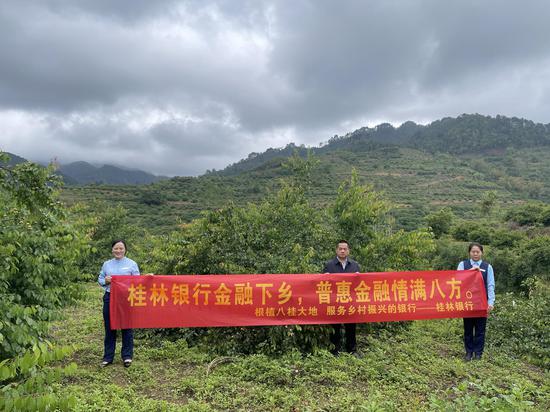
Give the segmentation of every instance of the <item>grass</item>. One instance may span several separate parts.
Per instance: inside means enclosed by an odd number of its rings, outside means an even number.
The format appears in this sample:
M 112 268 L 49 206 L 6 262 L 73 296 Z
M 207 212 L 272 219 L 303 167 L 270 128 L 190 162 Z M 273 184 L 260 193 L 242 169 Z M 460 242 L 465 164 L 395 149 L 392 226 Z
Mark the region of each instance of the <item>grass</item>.
M 189 347 L 184 339 L 173 341 L 155 339 L 140 331 L 136 331 L 134 364 L 125 370 L 120 359 L 104 370 L 99 367 L 102 354 L 101 290 L 94 285 L 86 285 L 86 297 L 76 306 L 65 310 L 63 319 L 52 325 L 53 340 L 60 344 L 74 345 L 76 349 L 70 360 L 79 364 L 78 373 L 66 378 L 54 388 L 56 393 L 77 396 L 76 411 L 199 411 L 222 410 L 271 411 L 386 411 L 409 410 L 550 410 L 550 377 L 549 373 L 503 351 L 487 348 L 484 360 L 468 363 L 462 362 L 461 319 L 411 322 L 410 327 L 391 334 L 387 332 L 369 333 L 369 325 L 360 325 L 358 332 L 359 346 L 363 355 L 360 359 L 347 355 L 335 357 L 326 351 L 305 355 L 292 351 L 281 357 L 258 355 L 227 358 L 219 358 L 200 347 Z M 491 324 L 489 320 L 487 340 L 491 340 Z

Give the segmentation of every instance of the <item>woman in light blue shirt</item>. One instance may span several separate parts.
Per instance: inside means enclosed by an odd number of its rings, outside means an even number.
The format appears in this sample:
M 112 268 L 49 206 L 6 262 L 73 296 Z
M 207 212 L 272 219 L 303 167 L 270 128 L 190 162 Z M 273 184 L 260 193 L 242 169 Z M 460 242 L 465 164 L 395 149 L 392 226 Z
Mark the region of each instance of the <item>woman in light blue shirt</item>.
M 104 349 L 103 361 L 100 366 L 104 367 L 112 364 L 114 359 L 116 343 L 116 330 L 111 330 L 110 325 L 110 284 L 113 276 L 122 275 L 140 275 L 138 265 L 132 260 L 126 257 L 126 244 L 123 240 L 119 239 L 112 242 L 112 253 L 114 258 L 104 262 L 98 278 L 98 282 L 103 288 L 105 292 L 103 299 L 103 316 L 105 328 Z M 133 329 L 124 329 L 122 332 L 122 345 L 121 354 L 124 366 L 128 368 L 131 364 L 133 356 Z
M 483 246 L 478 243 L 474 242 L 469 244 L 469 258 L 459 263 L 457 270 L 466 270 L 478 267 L 482 275 L 487 296 L 488 308 L 488 313 L 493 309 L 495 300 L 495 287 L 494 272 L 492 267 L 489 263 L 482 260 L 483 250 Z M 465 360 L 469 361 L 473 359 L 481 359 L 483 353 L 485 340 L 485 334 L 487 317 L 481 317 L 479 318 L 464 318 L 464 330 Z

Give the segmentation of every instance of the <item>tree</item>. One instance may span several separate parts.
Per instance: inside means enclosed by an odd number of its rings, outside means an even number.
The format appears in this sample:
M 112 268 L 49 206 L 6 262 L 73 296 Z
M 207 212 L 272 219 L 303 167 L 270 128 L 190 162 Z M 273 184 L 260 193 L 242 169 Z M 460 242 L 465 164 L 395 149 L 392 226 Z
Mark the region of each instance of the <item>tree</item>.
M 128 216 L 128 211 L 121 205 L 111 206 L 104 202 L 92 202 L 87 204 L 77 204 L 70 211 L 70 215 L 75 225 L 86 241 L 86 250 L 80 254 L 79 261 L 79 266 L 82 273 L 91 278 L 96 278 L 98 272 L 101 264 L 110 253 L 112 241 L 116 239 L 124 239 L 128 245 L 130 255 L 133 253 L 135 242 L 138 238 L 139 229 L 129 223 Z
M 517 254 L 520 258 L 515 261 L 512 266 L 511 273 L 514 286 L 518 287 L 529 277 L 536 276 L 545 281 L 550 281 L 550 236 L 540 236 L 524 241 L 517 250 Z
M 364 271 L 384 271 L 426 269 L 429 267 L 430 254 L 434 252 L 435 246 L 432 236 L 427 230 L 419 230 L 407 232 L 401 230 L 395 231 L 389 215 L 391 204 L 369 186 L 360 184 L 356 171 L 352 170 L 351 179 L 340 186 L 332 211 L 333 224 L 338 237 L 349 241 L 353 252 Z
M 497 195 L 495 191 L 489 191 L 483 193 L 480 200 L 480 208 L 483 215 L 488 215 L 494 207 L 496 203 Z
M 161 192 L 156 190 L 149 189 L 143 191 L 140 197 L 139 202 L 149 206 L 159 206 L 166 203 L 166 199 L 165 195 Z
M 548 206 L 541 212 L 540 216 L 540 220 L 543 225 L 547 227 L 550 226 L 550 206 Z
M 506 220 L 514 222 L 522 226 L 533 226 L 540 223 L 545 224 L 550 214 L 550 207 L 540 202 L 531 201 L 511 209 L 506 215 Z
M 57 199 L 57 189 L 60 183 L 52 167 L 44 168 L 32 163 L 26 162 L 11 168 L 0 166 L 0 312 L 3 316 L 0 320 L 0 359 L 20 354 L 43 338 L 47 330 L 46 322 L 54 316 L 54 309 L 71 302 L 78 296 L 80 289 L 75 282 L 80 276 L 76 263 L 79 256 L 84 249 L 84 243 L 82 238 L 69 222 L 63 207 Z M 5 161 L 7 157 L 0 153 L 0 157 Z
M 372 186 L 367 185 L 363 186 L 359 182 L 357 171 L 353 168 L 350 180 L 342 183 L 339 188 L 337 197 L 331 210 L 334 221 L 336 227 L 337 237 L 345 239 L 350 243 L 351 247 L 365 245 L 372 241 L 376 233 L 390 231 L 390 221 L 388 213 L 390 209 L 390 204 L 378 193 L 374 191 Z
M 443 208 L 438 211 L 431 213 L 425 217 L 426 224 L 430 227 L 436 238 L 438 238 L 445 234 L 449 233 L 453 223 L 455 216 L 453 212 L 448 208 Z

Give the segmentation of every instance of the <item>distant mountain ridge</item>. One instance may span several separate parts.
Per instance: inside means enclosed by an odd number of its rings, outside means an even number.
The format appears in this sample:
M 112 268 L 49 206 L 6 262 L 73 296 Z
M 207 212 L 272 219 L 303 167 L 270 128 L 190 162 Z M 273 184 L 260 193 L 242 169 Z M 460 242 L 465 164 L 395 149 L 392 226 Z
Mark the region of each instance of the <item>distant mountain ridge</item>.
M 105 165 L 98 167 L 83 161 L 80 161 L 60 166 L 58 171 L 76 180 L 80 184 L 118 184 L 122 185 L 131 184 L 138 184 L 137 185 L 153 183 L 168 178 L 163 176 L 157 176 L 141 170 L 135 170 L 117 167 L 110 165 Z
M 141 170 L 122 168 L 110 165 L 105 165 L 98 167 L 84 161 L 78 161 L 68 164 L 59 166 L 56 172 L 63 178 L 65 184 L 70 185 L 104 184 L 127 185 L 140 185 L 152 183 L 167 179 L 165 176 L 157 176 Z M 6 152 L 9 157 L 8 166 L 13 166 L 28 161 L 28 160 L 14 154 Z
M 494 117 L 477 114 L 464 114 L 455 118 L 447 117 L 433 122 L 427 125 L 420 125 L 408 120 L 397 128 L 387 122 L 371 128 L 364 127 L 342 136 L 335 135 L 320 147 L 297 146 L 293 142 L 280 149 L 269 148 L 264 153 L 251 153 L 248 157 L 228 166 L 222 170 L 213 173 L 221 175 L 233 175 L 259 167 L 276 158 L 287 158 L 297 151 L 301 155 L 305 155 L 308 150 L 317 155 L 340 150 L 367 152 L 383 146 L 398 146 L 414 148 L 432 152 L 441 152 L 459 155 L 472 151 L 487 153 L 512 148 L 550 146 L 550 124 L 543 124 L 516 117 L 511 118 L 498 115 Z

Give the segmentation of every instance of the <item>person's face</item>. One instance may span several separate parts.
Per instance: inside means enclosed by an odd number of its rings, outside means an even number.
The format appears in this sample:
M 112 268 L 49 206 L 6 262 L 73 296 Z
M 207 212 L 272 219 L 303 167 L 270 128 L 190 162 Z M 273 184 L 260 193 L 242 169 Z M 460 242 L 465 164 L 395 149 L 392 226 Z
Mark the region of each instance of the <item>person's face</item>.
M 339 243 L 336 249 L 336 253 L 338 257 L 339 258 L 343 260 L 349 256 L 349 247 L 347 243 Z
M 481 249 L 477 246 L 473 246 L 470 251 L 469 253 L 472 260 L 477 261 L 481 259 L 483 253 L 482 253 Z
M 124 244 L 121 242 L 117 242 L 112 248 L 112 252 L 113 256 L 117 259 L 120 259 L 124 257 L 125 255 L 126 250 Z

